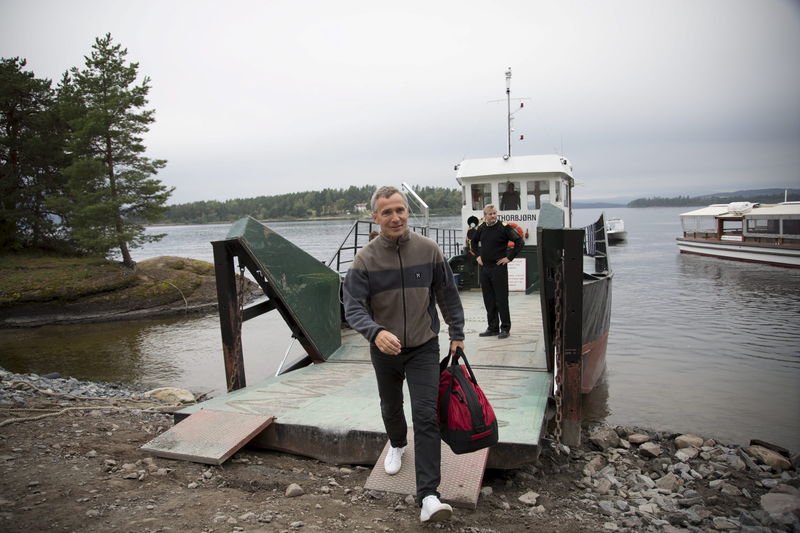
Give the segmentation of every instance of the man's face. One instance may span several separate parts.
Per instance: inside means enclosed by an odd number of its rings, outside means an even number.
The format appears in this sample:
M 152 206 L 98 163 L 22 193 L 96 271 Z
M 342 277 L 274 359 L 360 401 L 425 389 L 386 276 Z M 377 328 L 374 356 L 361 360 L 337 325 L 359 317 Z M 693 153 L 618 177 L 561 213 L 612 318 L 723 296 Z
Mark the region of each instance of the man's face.
M 383 197 L 379 198 L 376 203 L 376 209 L 372 216 L 374 221 L 379 224 L 383 235 L 389 238 L 397 238 L 404 234 L 407 228 L 408 210 L 403 198 L 398 192 L 387 198 Z
M 484 212 L 484 219 L 487 225 L 493 225 L 497 220 L 497 213 L 496 209 L 491 208 Z

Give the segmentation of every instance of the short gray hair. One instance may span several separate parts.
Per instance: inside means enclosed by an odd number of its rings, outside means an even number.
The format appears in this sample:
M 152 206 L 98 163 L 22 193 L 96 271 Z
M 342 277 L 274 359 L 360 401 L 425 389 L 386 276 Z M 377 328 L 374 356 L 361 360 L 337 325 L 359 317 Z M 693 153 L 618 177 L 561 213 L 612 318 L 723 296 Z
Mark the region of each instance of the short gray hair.
M 496 210 L 496 206 L 493 204 L 486 204 L 483 209 L 484 214 L 486 214 L 488 210 L 494 209 L 495 210 Z
M 375 190 L 372 196 L 371 201 L 371 209 L 374 214 L 376 211 L 377 203 L 380 198 L 388 198 L 396 194 L 400 194 L 407 209 L 409 206 L 408 200 L 405 193 L 399 189 L 393 186 L 382 186 Z

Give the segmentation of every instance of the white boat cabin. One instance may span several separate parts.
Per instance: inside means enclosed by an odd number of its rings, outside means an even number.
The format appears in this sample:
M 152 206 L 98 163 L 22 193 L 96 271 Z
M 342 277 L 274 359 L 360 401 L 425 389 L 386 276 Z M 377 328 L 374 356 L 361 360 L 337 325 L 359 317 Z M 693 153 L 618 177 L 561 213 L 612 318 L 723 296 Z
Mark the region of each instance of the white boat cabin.
M 514 223 L 520 228 L 526 245 L 536 245 L 536 229 L 539 222 L 542 207 L 550 204 L 563 213 L 563 226 L 570 227 L 572 222 L 571 191 L 574 184 L 571 165 L 567 159 L 558 155 L 534 155 L 464 160 L 456 166 L 457 178 L 463 193 L 462 218 L 468 225 L 470 220 L 482 221 L 484 207 L 492 203 L 497 209 L 499 219 L 507 223 Z
M 800 202 L 788 202 L 767 205 L 744 202 L 736 202 L 729 204 L 716 204 L 680 215 L 684 238 L 721 240 L 735 242 L 800 244 Z

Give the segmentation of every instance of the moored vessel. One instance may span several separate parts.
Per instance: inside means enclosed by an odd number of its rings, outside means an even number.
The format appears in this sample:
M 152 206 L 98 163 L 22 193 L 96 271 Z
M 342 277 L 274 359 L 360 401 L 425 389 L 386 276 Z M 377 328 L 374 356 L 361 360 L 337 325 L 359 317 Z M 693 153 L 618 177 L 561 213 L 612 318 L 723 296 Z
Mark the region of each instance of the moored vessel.
M 677 238 L 677 245 L 681 253 L 701 255 L 736 261 L 759 263 L 783 267 L 800 268 L 800 202 L 786 202 L 775 204 L 755 204 L 748 202 L 736 202 L 727 204 L 714 204 L 707 207 L 680 214 L 683 235 Z
M 624 219 L 613 217 L 607 220 L 606 225 L 606 233 L 608 241 L 611 244 L 622 242 L 627 239 L 627 232 L 624 223 Z

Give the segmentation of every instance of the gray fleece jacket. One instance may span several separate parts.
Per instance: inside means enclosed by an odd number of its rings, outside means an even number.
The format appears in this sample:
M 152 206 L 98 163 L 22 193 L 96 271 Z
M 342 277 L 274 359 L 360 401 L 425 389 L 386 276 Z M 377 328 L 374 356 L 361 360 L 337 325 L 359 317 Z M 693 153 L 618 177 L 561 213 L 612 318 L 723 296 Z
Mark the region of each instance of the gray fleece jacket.
M 418 347 L 438 335 L 440 326 L 436 305 L 441 309 L 442 315 L 449 328 L 450 340 L 464 340 L 464 314 L 452 272 L 439 247 L 433 240 L 408 230 L 396 240 L 380 235 L 360 250 L 346 276 L 343 287 L 345 318 L 350 326 L 372 343 L 380 331 L 385 329 L 397 336 L 404 348 Z

